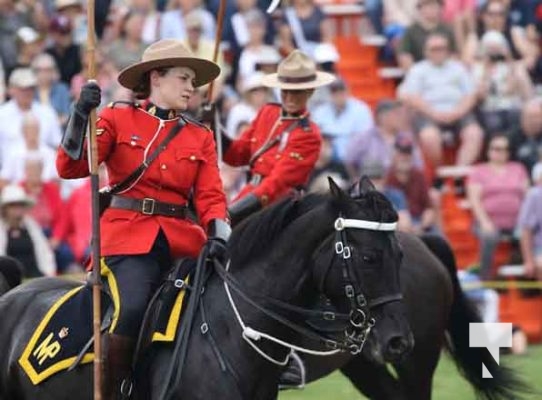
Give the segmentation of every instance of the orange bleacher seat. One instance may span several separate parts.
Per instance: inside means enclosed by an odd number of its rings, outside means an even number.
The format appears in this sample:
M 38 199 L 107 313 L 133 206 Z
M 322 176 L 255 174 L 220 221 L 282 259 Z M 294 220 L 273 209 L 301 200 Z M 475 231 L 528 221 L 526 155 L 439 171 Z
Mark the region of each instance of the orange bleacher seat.
M 506 290 L 500 293 L 499 298 L 499 320 L 502 322 L 510 322 L 520 327 L 525 333 L 530 343 L 537 343 L 542 341 L 542 297 L 540 294 L 532 296 L 527 296 L 520 290 L 516 287 L 514 279 L 509 279 L 510 287 Z

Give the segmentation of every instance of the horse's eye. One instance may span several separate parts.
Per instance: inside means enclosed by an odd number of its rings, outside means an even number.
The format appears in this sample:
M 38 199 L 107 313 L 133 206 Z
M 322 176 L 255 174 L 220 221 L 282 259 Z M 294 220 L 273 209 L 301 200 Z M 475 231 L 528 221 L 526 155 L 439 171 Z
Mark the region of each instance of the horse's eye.
M 375 257 L 373 255 L 363 254 L 362 257 L 363 262 L 370 263 L 374 263 L 375 259 Z

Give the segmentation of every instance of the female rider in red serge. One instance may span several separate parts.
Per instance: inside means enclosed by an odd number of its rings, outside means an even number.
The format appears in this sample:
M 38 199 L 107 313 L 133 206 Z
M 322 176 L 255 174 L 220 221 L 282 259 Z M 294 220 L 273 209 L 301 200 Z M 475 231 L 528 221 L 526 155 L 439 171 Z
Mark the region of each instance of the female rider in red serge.
M 168 271 L 175 257 L 197 257 L 202 247 L 207 246 L 211 257 L 225 258 L 226 251 L 225 244 L 231 232 L 227 219 L 226 200 L 219 174 L 214 138 L 210 130 L 182 115 L 195 88 L 207 84 L 219 75 L 220 69 L 214 62 L 194 57 L 178 40 L 166 39 L 150 45 L 142 55 L 142 60 L 122 70 L 117 78 L 120 84 L 134 92 L 137 98 L 143 100 L 141 104 L 112 103 L 101 111 L 97 122 L 98 162 L 105 162 L 111 186 L 125 179 L 155 150 L 177 123 L 183 127 L 139 178 L 125 190 L 113 196 L 110 207 L 101 216 L 101 241 L 102 271 L 120 311 L 112 323 L 106 344 L 108 370 L 106 374 L 105 399 L 115 399 L 119 394 L 120 384 L 129 371 L 133 348 L 147 304 L 164 273 Z M 94 83 L 86 83 L 73 109 L 57 157 L 57 166 L 60 177 L 69 179 L 89 176 L 87 155 L 83 150 L 86 127 L 90 111 L 100 104 L 100 88 Z M 186 204 L 191 194 L 201 226 L 186 218 Z

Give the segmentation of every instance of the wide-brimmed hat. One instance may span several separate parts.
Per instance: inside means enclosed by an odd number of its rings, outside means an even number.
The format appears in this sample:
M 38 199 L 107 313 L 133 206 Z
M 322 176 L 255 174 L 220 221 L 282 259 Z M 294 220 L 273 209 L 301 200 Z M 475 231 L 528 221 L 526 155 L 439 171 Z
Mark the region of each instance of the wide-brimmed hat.
M 193 69 L 196 75 L 195 82 L 196 87 L 202 86 L 214 80 L 220 73 L 220 67 L 216 64 L 209 60 L 195 57 L 192 52 L 185 47 L 181 41 L 173 39 L 164 39 L 150 45 L 143 53 L 141 61 L 125 68 L 119 73 L 118 80 L 121 85 L 132 90 L 140 84 L 142 76 L 146 73 L 154 69 L 165 67 L 187 67 Z
M 29 88 L 37 86 L 37 78 L 35 74 L 31 68 L 23 67 L 25 68 L 18 68 L 14 70 L 10 75 L 8 81 L 9 86 L 13 87 L 24 88 Z
M 24 204 L 22 205 L 30 206 L 34 204 L 34 201 L 29 197 L 28 197 L 23 188 L 15 184 L 11 184 L 4 187 L 0 195 L 0 207 L 12 204 Z
M 262 80 L 263 85 L 270 87 L 278 88 L 288 90 L 298 90 L 311 89 L 326 85 L 334 81 L 335 77 L 333 74 L 317 71 L 315 62 L 309 56 L 298 50 L 294 50 L 279 64 L 277 73 L 266 75 Z

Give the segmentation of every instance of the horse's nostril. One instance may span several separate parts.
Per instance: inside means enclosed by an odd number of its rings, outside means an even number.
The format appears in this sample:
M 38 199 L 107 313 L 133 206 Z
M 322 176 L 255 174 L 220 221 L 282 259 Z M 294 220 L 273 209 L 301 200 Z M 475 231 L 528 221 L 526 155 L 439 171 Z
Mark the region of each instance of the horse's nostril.
M 388 343 L 388 349 L 389 353 L 394 354 L 401 354 L 405 352 L 408 348 L 408 343 L 407 339 L 401 336 L 398 336 L 391 338 Z

